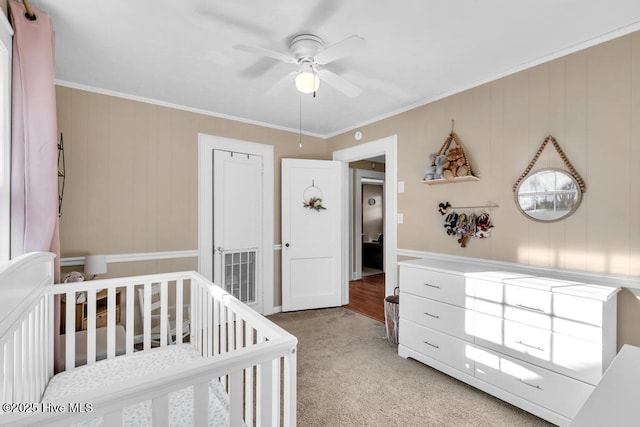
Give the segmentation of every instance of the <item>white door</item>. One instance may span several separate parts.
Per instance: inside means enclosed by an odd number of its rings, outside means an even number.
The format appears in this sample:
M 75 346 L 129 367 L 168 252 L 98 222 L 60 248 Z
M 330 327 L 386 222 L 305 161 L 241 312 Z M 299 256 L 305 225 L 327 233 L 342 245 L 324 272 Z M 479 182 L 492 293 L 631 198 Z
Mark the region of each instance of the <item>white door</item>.
M 342 221 L 341 173 L 342 163 L 337 161 L 306 160 L 298 159 L 282 159 L 282 311 L 289 311 L 338 306 L 342 303 L 341 273 L 342 259 L 342 248 L 341 239 Z
M 262 157 L 254 155 L 218 150 L 213 151 L 213 282 L 257 311 L 262 313 L 262 308 L 260 251 L 262 235 Z

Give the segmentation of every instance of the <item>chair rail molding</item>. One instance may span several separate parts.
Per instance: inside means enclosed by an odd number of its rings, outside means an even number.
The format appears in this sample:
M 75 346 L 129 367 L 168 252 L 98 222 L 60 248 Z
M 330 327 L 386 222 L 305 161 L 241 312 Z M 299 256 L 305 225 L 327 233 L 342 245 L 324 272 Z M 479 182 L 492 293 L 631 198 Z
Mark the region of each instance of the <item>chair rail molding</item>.
M 110 254 L 106 255 L 107 263 L 115 263 L 134 262 L 149 261 L 165 259 L 192 258 L 198 258 L 198 249 L 193 250 L 172 251 L 139 253 L 119 254 Z M 61 259 L 61 267 L 77 266 L 83 266 L 85 261 L 85 256 L 78 256 L 76 257 L 66 257 Z

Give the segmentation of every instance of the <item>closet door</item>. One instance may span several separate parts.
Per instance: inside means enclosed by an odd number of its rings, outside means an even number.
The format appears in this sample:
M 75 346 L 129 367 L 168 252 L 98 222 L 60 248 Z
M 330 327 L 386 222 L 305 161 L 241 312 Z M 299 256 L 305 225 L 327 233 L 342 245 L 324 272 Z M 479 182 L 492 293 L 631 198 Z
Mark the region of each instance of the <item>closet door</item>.
M 254 155 L 218 150 L 213 150 L 213 186 L 214 190 L 213 209 L 214 222 L 213 231 L 213 272 L 214 282 L 243 302 L 262 312 L 261 302 L 260 259 L 260 248 L 262 236 L 262 193 L 263 189 L 262 170 L 262 157 Z

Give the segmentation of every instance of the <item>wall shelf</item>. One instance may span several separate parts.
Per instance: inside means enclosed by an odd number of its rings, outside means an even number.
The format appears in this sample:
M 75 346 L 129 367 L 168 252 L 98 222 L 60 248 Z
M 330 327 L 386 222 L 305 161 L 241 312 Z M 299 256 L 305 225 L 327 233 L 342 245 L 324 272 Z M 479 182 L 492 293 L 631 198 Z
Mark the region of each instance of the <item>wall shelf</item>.
M 446 179 L 442 178 L 442 179 L 424 180 L 420 181 L 424 184 L 431 185 L 451 183 L 459 182 L 472 181 L 478 181 L 479 179 L 478 177 L 471 175 L 467 175 L 469 176 L 455 177 L 451 179 Z

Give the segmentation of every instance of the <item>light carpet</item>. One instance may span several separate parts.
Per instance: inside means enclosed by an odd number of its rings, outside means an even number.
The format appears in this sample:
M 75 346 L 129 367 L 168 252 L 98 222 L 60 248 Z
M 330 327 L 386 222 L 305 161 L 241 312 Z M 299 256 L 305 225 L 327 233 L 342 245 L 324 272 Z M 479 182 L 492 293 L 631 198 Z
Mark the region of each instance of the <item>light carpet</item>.
M 550 426 L 545 421 L 416 361 L 399 357 L 395 346 L 386 340 L 384 324 L 343 308 L 326 309 L 276 314 L 268 317 L 298 338 L 298 393 L 297 410 L 299 426 L 510 426 Z

